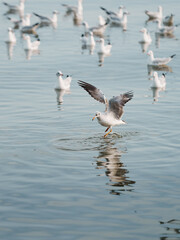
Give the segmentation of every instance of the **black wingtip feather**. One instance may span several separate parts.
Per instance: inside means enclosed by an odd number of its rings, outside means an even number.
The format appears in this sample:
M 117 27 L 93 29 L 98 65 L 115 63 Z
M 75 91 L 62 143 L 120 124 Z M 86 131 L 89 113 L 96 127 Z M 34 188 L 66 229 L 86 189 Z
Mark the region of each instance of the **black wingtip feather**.
M 175 54 L 174 54 L 170 56 L 172 58 L 177 55 Z

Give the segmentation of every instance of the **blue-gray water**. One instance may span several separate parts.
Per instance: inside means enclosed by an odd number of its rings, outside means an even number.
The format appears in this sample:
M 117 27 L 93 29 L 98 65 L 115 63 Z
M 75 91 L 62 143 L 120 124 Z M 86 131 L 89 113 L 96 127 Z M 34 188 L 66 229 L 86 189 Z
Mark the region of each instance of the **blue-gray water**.
M 0 125 L 1 172 L 0 177 L 0 233 L 1 239 L 11 240 L 50 239 L 88 239 L 126 239 L 130 240 L 139 239 L 180 239 L 180 188 L 179 160 L 180 112 L 179 108 L 180 96 L 180 75 L 179 71 L 180 61 L 180 28 L 175 29 L 174 38 L 160 38 L 157 42 L 155 38 L 156 23 L 150 22 L 147 26 L 151 33 L 153 40 L 148 49 L 152 49 L 156 56 L 168 56 L 176 53 L 175 58 L 168 64 L 171 69 L 166 78 L 167 82 L 166 90 L 159 93 L 158 101 L 154 102 L 147 67 L 147 54 L 143 52 L 138 42 L 141 38 L 139 31 L 145 24 L 147 17 L 144 13 L 145 9 L 156 10 L 158 5 L 163 5 L 164 15 L 174 13 L 175 24 L 180 23 L 179 9 L 180 5 L 179 0 L 123 1 L 83 1 L 84 19 L 88 21 L 91 26 L 97 24 L 99 14 L 105 16 L 99 6 L 114 10 L 121 4 L 125 5 L 129 13 L 127 31 L 123 32 L 121 28 L 115 27 L 108 27 L 105 33 L 105 39 L 110 39 L 113 46 L 111 56 L 105 58 L 103 63 L 99 66 L 97 51 L 98 43 L 92 56 L 87 50 L 81 50 L 80 36 L 83 32 L 82 26 L 74 26 L 71 16 L 64 18 L 65 10 L 61 5 L 62 0 L 30 1 L 25 2 L 25 12 L 35 12 L 51 16 L 51 11 L 55 9 L 60 12 L 57 30 L 50 27 L 39 28 L 37 32 L 41 40 L 40 53 L 27 59 L 23 47 L 23 42 L 19 29 L 15 30 L 17 42 L 13 49 L 13 55 L 9 57 L 5 41 L 7 37 L 7 28 L 12 25 L 4 14 L 8 8 L 1 4 L 0 17 L 0 26 L 1 30 L 0 41 L 0 106 L 1 110 Z M 86 81 L 100 88 L 108 98 L 130 90 L 134 90 L 134 97 L 125 107 L 123 119 L 129 124 L 121 126 L 114 127 L 113 132 L 105 140 L 103 137 L 105 129 L 96 122 L 91 120 L 97 110 L 104 111 L 104 106 L 93 99 L 81 88 L 76 84 L 79 79 Z M 55 74 L 58 70 L 73 76 L 70 94 L 65 94 L 61 105 L 54 89 L 56 78 Z M 69 0 L 65 2 L 74 5 L 78 2 L 74 0 Z M 38 20 L 34 15 L 30 20 L 34 23 Z

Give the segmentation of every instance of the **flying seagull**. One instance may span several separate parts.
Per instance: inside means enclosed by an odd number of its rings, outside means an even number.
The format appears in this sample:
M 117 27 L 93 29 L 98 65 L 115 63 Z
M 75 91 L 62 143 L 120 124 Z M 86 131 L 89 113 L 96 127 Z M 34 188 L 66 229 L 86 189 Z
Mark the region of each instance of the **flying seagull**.
M 123 114 L 123 108 L 126 103 L 130 100 L 131 100 L 133 96 L 133 92 L 131 91 L 125 93 L 118 96 L 113 97 L 108 101 L 107 99 L 101 90 L 90 84 L 80 80 L 78 82 L 79 86 L 80 86 L 86 90 L 94 99 L 100 102 L 105 104 L 105 112 L 96 112 L 96 113 L 92 120 L 96 118 L 98 119 L 99 124 L 108 128 L 104 131 L 107 132 L 104 136 L 105 137 L 110 133 L 112 132 L 112 127 L 118 125 L 123 124 L 127 124 L 121 118 Z M 107 131 L 110 129 L 109 133 Z

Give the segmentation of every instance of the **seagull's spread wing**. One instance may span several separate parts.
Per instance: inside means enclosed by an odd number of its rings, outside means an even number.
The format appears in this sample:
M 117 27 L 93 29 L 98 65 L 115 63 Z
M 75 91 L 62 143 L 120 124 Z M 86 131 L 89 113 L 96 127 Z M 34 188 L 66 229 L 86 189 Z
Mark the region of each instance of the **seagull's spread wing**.
M 109 111 L 114 113 L 115 117 L 118 119 L 120 119 L 123 113 L 123 107 L 127 102 L 131 100 L 133 96 L 133 92 L 131 91 L 125 93 L 118 96 L 114 97 L 109 100 L 109 109 L 108 109 Z
M 79 79 L 78 83 L 81 87 L 85 89 L 94 99 L 102 103 L 107 104 L 107 100 L 103 93 L 100 89 L 98 89 L 94 86 L 90 84 L 83 81 L 80 81 Z

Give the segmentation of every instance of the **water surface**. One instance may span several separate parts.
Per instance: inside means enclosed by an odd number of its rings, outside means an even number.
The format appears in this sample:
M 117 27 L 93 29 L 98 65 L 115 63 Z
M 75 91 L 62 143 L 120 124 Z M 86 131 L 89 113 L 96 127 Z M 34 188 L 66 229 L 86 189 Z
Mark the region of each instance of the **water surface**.
M 0 131 L 1 165 L 0 210 L 1 214 L 0 235 L 2 239 L 87 239 L 179 239 L 179 202 L 180 194 L 179 185 L 180 179 L 179 170 L 180 166 L 179 159 L 179 127 L 180 113 L 179 109 L 180 95 L 179 71 L 180 57 L 180 29 L 177 28 L 173 38 L 155 38 L 156 23 L 150 22 L 146 24 L 147 17 L 144 13 L 145 9 L 156 10 L 158 5 L 163 5 L 164 15 L 175 13 L 175 23 L 180 23 L 180 18 L 178 8 L 179 0 L 139 1 L 127 1 L 122 2 L 130 13 L 128 19 L 127 32 L 118 27 L 108 27 L 105 33 L 105 39 L 113 44 L 111 56 L 107 57 L 100 64 L 97 53 L 98 43 L 91 56 L 88 50 L 81 49 L 80 37 L 83 32 L 82 26 L 74 26 L 71 16 L 64 18 L 65 9 L 61 5 L 62 1 L 47 1 L 38 0 L 25 2 L 25 12 L 37 12 L 49 16 L 54 9 L 59 11 L 58 27 L 54 29 L 50 27 L 39 28 L 37 32 L 41 40 L 40 50 L 39 54 L 27 56 L 23 48 L 23 42 L 19 30 L 15 30 L 17 41 L 10 55 L 6 48 L 7 29 L 11 24 L 5 15 L 6 6 L 1 6 L 1 34 L 0 39 L 1 43 L 0 60 L 1 71 L 0 78 L 1 118 Z M 93 99 L 82 89 L 76 84 L 79 79 L 93 84 L 102 90 L 108 98 L 130 90 L 134 90 L 134 98 L 126 105 L 123 119 L 129 124 L 112 128 L 114 132 L 105 139 L 103 137 L 105 129 L 96 122 L 91 120 L 97 110 L 104 111 L 104 106 Z M 166 56 L 177 54 L 167 68 L 157 72 L 169 71 L 167 75 L 166 91 L 152 92 L 150 74 L 152 70 L 147 68 L 147 54 L 143 52 L 139 41 L 141 37 L 139 31 L 143 26 L 147 26 L 151 33 L 153 39 L 152 44 L 147 48 L 153 50 L 157 56 Z M 84 1 L 84 20 L 88 21 L 90 26 L 97 24 L 99 14 L 105 16 L 99 6 L 114 10 L 120 5 L 118 1 Z M 72 74 L 73 79 L 70 93 L 62 95 L 54 90 L 56 79 L 55 73 L 60 70 L 65 74 Z M 32 23 L 36 22 L 38 18 L 32 16 Z M 77 2 L 68 0 L 69 5 Z

